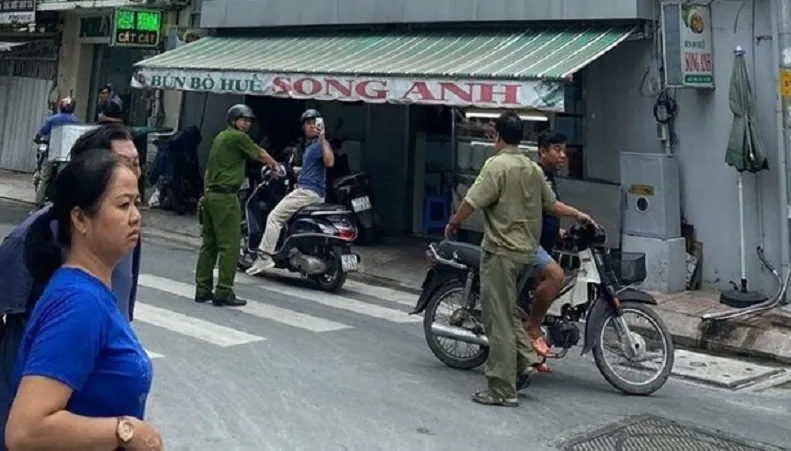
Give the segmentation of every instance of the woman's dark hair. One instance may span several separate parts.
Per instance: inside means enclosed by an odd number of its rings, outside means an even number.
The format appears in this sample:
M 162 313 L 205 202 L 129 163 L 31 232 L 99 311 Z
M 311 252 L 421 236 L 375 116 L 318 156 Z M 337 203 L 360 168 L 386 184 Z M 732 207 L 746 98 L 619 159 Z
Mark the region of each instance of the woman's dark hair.
M 112 142 L 122 140 L 132 140 L 133 136 L 128 128 L 120 124 L 115 123 L 102 125 L 84 134 L 77 139 L 70 152 L 71 158 L 74 158 L 90 150 L 101 149 L 111 150 Z
M 116 167 L 124 164 L 124 160 L 117 155 L 101 148 L 88 150 L 72 157 L 69 163 L 61 170 L 56 179 L 55 184 L 53 203 L 53 214 L 58 226 L 58 240 L 63 247 L 69 247 L 71 242 L 71 213 L 74 208 L 79 208 L 89 215 L 97 213 L 104 195 L 110 184 Z
M 500 138 L 507 144 L 515 146 L 520 144 L 523 134 L 523 124 L 521 118 L 514 111 L 509 111 L 500 115 L 495 122 L 495 128 Z

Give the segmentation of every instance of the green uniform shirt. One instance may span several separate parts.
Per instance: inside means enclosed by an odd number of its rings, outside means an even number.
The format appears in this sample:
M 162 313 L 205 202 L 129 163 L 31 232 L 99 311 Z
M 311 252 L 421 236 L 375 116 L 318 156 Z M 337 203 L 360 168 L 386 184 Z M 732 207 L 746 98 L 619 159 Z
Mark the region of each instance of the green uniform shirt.
M 227 129 L 219 133 L 213 140 L 208 159 L 204 181 L 206 187 L 215 189 L 226 190 L 230 193 L 234 193 L 240 189 L 245 177 L 246 160 L 256 160 L 259 155 L 259 148 L 252 140 L 248 134 L 229 126 Z
M 556 202 L 556 198 L 539 165 L 513 147 L 508 147 L 488 159 L 484 165 L 475 181 L 468 191 L 465 200 L 473 208 L 482 210 L 484 218 L 484 236 L 482 244 L 483 249 L 493 253 L 529 262 L 533 260 L 538 247 L 541 233 L 543 211 L 551 209 Z

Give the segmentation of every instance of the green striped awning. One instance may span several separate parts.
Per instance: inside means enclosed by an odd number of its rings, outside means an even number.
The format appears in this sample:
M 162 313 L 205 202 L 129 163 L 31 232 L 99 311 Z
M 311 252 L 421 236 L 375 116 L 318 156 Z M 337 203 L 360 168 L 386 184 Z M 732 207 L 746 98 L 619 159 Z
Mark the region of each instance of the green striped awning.
M 238 92 L 230 82 L 221 82 L 217 77 L 233 79 L 241 76 L 248 87 L 257 80 L 270 83 L 273 75 L 309 75 L 339 77 L 465 81 L 528 82 L 550 82 L 567 81 L 574 73 L 626 39 L 633 32 L 633 27 L 617 26 L 526 27 L 517 31 L 495 30 L 467 30 L 415 31 L 391 33 L 329 32 L 322 34 L 251 37 L 208 37 L 142 61 L 135 65 L 137 72 L 132 82 L 133 86 L 221 92 Z M 210 80 L 195 80 L 207 74 L 214 78 Z M 275 95 L 264 91 L 262 95 Z M 246 93 L 256 93 L 249 88 Z

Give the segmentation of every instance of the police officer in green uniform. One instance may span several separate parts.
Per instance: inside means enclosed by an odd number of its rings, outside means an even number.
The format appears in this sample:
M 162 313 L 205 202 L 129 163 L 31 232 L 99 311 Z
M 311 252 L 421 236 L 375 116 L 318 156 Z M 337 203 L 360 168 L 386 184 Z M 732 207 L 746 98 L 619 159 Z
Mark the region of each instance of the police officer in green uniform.
M 241 206 L 237 194 L 244 180 L 247 160 L 255 160 L 274 168 L 278 164 L 266 151 L 255 144 L 247 133 L 255 117 L 251 109 L 246 104 L 236 104 L 229 109 L 226 116 L 227 128 L 218 134 L 213 141 L 208 160 L 204 180 L 205 194 L 202 200 L 202 243 L 200 248 L 196 271 L 196 290 L 195 301 L 201 303 L 211 300 L 215 305 L 240 306 L 245 305 L 247 301 L 236 298 L 233 288 L 241 236 L 240 224 L 241 218 Z M 213 289 L 213 271 L 216 264 L 220 267 L 216 290 Z
M 514 407 L 518 405 L 517 392 L 517 381 L 524 382 L 532 367 L 539 362 L 531 347 L 516 308 L 518 275 L 533 266 L 541 234 L 543 210 L 558 216 L 573 217 L 581 221 L 591 221 L 589 217 L 575 209 L 558 202 L 539 165 L 523 154 L 518 147 L 523 135 L 523 123 L 515 112 L 506 112 L 495 121 L 495 144 L 496 154 L 488 159 L 445 229 L 446 240 L 453 235 L 461 223 L 477 209 L 482 210 L 484 219 L 484 234 L 480 267 L 481 303 L 483 324 L 488 336 L 490 348 L 485 370 L 489 388 L 473 394 L 473 401 L 482 404 Z

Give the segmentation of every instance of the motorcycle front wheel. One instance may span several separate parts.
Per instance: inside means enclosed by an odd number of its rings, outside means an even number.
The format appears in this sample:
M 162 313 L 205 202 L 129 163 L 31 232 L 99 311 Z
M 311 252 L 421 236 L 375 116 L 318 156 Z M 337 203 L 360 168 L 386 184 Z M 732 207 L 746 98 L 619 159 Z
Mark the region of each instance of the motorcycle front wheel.
M 452 317 L 461 312 L 465 303 L 463 296 L 465 285 L 463 280 L 451 280 L 437 289 L 428 302 L 424 315 L 424 332 L 428 346 L 434 355 L 447 366 L 458 369 L 473 369 L 485 363 L 489 352 L 489 348 L 477 344 L 467 343 L 449 338 L 436 336 L 432 330 L 432 324 L 438 320 L 438 312 L 442 306 L 449 308 L 450 312 L 447 318 L 441 321 L 450 325 Z M 461 352 L 466 348 L 469 352 Z
M 665 385 L 671 375 L 674 364 L 674 347 L 671 335 L 663 321 L 655 311 L 645 304 L 623 301 L 620 318 L 612 312 L 604 321 L 601 330 L 597 331 L 597 342 L 593 349 L 594 362 L 605 380 L 615 388 L 629 395 L 646 396 L 655 392 Z M 608 358 L 604 351 L 623 351 L 626 362 L 616 365 Z M 619 373 L 621 369 L 633 370 L 638 374 L 646 376 L 645 380 L 639 382 L 629 380 Z M 626 315 L 634 315 L 646 321 L 644 325 L 627 325 Z M 636 353 L 629 352 L 626 339 L 629 335 L 635 345 Z

